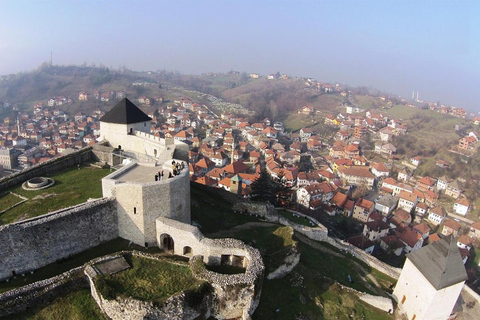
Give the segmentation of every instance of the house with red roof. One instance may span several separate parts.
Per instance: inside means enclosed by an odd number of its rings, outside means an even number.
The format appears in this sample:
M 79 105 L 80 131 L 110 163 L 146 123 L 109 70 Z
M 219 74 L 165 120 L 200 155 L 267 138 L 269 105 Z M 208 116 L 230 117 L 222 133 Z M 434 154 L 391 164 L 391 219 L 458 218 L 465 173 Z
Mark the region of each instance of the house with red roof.
M 447 213 L 443 207 L 441 206 L 436 206 L 430 210 L 428 217 L 428 219 L 432 224 L 437 225 L 441 224 L 447 215 Z
M 355 204 L 352 217 L 355 219 L 365 223 L 368 221 L 369 215 L 373 212 L 374 208 L 374 203 L 371 201 L 361 198 L 360 197 Z
M 457 238 L 460 234 L 461 224 L 458 222 L 452 219 L 445 219 L 443 224 L 443 228 L 442 229 L 441 234 L 446 235 L 444 236 L 452 235 Z
M 432 190 L 435 188 L 436 184 L 436 180 L 428 176 L 421 178 L 418 182 L 416 187 L 421 191 Z
M 453 209 L 457 215 L 458 214 L 464 216 L 467 214 L 470 207 L 470 203 L 467 198 L 461 198 L 457 200 L 456 200 L 454 204 Z

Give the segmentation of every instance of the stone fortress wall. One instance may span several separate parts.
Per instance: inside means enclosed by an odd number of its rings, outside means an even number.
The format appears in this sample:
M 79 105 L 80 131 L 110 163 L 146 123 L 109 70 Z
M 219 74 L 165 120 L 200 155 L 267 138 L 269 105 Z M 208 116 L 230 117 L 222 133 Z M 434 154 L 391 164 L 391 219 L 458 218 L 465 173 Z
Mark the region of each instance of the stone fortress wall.
M 0 279 L 7 279 L 14 274 L 20 274 L 29 272 L 54 262 L 60 259 L 73 255 L 100 244 L 118 237 L 118 226 L 114 200 L 110 198 L 104 198 L 63 209 L 41 216 L 6 225 L 0 227 L 0 250 L 1 254 L 0 271 Z
M 96 156 L 92 151 L 92 147 L 87 147 L 69 154 L 48 160 L 37 165 L 27 168 L 18 173 L 10 175 L 0 179 L 0 190 L 1 190 L 18 185 L 32 178 L 42 176 L 47 176 L 52 173 L 55 173 L 88 161 L 96 160 Z
M 293 222 L 276 213 L 275 209 L 272 205 L 263 203 L 256 203 L 245 201 L 241 202 L 237 202 L 233 208 L 235 212 L 257 215 L 268 221 L 290 226 L 297 232 L 306 236 L 312 240 L 326 242 L 335 247 L 345 252 L 347 252 L 353 256 L 364 262 L 369 266 L 395 279 L 399 278 L 401 272 L 401 268 L 395 268 L 379 260 L 375 257 L 348 243 L 328 236 L 328 229 L 317 221 L 310 217 L 298 212 L 293 212 L 299 216 L 305 217 L 314 223 L 314 226 L 310 227 L 304 226 Z
M 190 263 L 195 277 L 210 282 L 215 289 L 214 308 L 212 315 L 218 319 L 227 319 L 234 318 L 247 319 L 253 314 L 259 303 L 265 267 L 259 251 L 236 239 L 211 239 L 204 237 L 197 227 L 160 216 L 157 220 L 157 238 L 160 248 L 173 251 L 176 255 L 191 257 Z M 221 274 L 206 270 L 204 265 L 231 265 L 245 268 L 245 272 L 231 275 Z

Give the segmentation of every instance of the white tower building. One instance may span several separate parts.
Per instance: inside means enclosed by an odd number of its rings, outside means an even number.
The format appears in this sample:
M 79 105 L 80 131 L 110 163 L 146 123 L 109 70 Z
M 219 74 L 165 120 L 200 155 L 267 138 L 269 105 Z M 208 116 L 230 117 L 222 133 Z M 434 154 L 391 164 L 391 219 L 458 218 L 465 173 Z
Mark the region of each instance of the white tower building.
M 415 320 L 444 320 L 448 319 L 456 303 L 465 282 L 468 278 L 461 258 L 460 253 L 453 236 L 449 236 L 439 241 L 435 242 L 409 254 L 408 254 L 400 276 L 393 293 L 394 298 L 397 300 L 399 308 L 407 315 L 408 319 Z

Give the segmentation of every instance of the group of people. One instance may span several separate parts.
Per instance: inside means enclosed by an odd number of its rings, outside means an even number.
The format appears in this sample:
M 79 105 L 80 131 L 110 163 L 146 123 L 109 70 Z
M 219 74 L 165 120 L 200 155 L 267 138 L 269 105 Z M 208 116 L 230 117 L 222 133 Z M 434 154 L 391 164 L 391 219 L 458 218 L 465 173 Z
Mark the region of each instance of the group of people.
M 174 176 L 179 175 L 184 168 L 184 162 L 177 163 L 175 160 L 172 160 L 172 168 L 173 174 Z
M 169 171 L 168 176 L 168 178 L 171 178 L 177 175 L 179 175 L 184 168 L 185 167 L 184 162 L 181 162 L 177 163 L 174 159 L 172 162 L 172 172 Z M 163 180 L 164 175 L 164 171 L 162 170 L 155 174 L 155 181 L 159 181 Z M 173 175 L 172 173 L 173 171 Z

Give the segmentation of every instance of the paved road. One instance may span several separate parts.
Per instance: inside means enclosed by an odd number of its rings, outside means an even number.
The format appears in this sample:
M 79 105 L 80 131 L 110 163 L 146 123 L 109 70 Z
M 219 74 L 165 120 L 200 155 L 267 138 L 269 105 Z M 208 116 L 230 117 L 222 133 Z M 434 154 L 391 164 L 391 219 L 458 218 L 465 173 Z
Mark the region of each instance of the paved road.
M 471 220 L 462 216 L 452 213 L 447 211 L 447 216 L 451 218 L 457 219 L 466 223 L 471 224 L 475 221 L 473 221 Z

